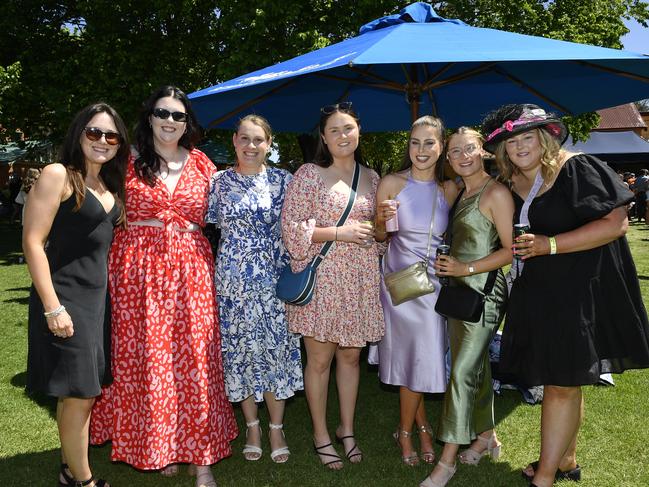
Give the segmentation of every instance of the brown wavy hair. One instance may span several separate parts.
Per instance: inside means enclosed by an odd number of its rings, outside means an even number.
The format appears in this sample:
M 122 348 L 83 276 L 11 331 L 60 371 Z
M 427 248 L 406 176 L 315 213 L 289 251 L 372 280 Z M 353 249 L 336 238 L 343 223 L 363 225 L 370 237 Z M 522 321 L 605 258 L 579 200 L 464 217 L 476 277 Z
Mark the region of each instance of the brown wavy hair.
M 430 115 L 426 115 L 415 120 L 411 126 L 410 134 L 402 160 L 401 170 L 409 169 L 412 165 L 409 149 L 410 149 L 410 138 L 414 130 L 419 127 L 426 126 L 432 127 L 437 129 L 439 142 L 441 146 L 440 156 L 436 162 L 434 173 L 434 178 L 436 182 L 441 184 L 444 179 L 444 173 L 443 154 L 444 156 L 446 146 L 444 137 L 445 129 L 443 121 L 439 118 Z
M 59 161 L 66 169 L 69 183 L 76 201 L 73 211 L 78 211 L 83 203 L 86 191 L 85 180 L 87 169 L 85 158 L 82 149 L 80 139 L 85 128 L 92 118 L 99 113 L 107 113 L 112 119 L 122 140 L 115 155 L 110 161 L 103 164 L 99 174 L 107 188 L 114 196 L 120 212 L 119 223 L 125 225 L 125 180 L 126 170 L 129 153 L 128 132 L 123 121 L 117 112 L 109 105 L 103 102 L 99 102 L 87 106 L 77 113 L 68 129 L 59 153 Z

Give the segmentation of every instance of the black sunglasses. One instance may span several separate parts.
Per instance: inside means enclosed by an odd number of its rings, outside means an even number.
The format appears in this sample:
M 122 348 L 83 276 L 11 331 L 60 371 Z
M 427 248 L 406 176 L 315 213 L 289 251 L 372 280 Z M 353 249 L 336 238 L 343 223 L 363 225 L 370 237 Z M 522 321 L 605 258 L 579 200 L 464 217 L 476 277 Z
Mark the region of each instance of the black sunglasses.
M 86 138 L 92 142 L 96 142 L 100 140 L 103 136 L 107 144 L 112 145 L 117 145 L 121 143 L 122 139 L 121 134 L 114 132 L 105 132 L 100 129 L 96 127 L 85 127 L 84 130 Z
M 153 115 L 158 118 L 165 120 L 171 115 L 172 119 L 177 122 L 187 122 L 187 113 L 177 111 L 171 112 L 163 108 L 153 108 Z
M 342 102 L 336 104 L 323 106 L 321 109 L 321 113 L 325 115 L 329 115 L 335 112 L 340 110 L 345 111 L 352 109 L 352 101 L 346 101 Z

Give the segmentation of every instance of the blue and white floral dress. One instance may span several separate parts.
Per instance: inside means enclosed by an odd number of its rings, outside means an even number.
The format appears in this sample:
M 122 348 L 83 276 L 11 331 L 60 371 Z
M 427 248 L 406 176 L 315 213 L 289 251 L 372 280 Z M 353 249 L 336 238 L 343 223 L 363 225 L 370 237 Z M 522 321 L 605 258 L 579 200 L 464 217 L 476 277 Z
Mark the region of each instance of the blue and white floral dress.
M 295 391 L 303 389 L 303 380 L 299 336 L 289 332 L 285 312 L 285 304 L 275 296 L 275 286 L 282 268 L 288 264 L 289 258 L 281 238 L 280 216 L 287 186 L 292 176 L 285 170 L 269 167 L 260 174 L 244 175 L 230 169 L 216 173 L 212 179 L 206 221 L 222 229 L 216 261 L 215 284 L 218 299 L 226 391 L 230 401 L 239 402 L 254 394 L 255 402 L 263 401 L 264 391 L 273 392 L 278 400 L 292 397 Z

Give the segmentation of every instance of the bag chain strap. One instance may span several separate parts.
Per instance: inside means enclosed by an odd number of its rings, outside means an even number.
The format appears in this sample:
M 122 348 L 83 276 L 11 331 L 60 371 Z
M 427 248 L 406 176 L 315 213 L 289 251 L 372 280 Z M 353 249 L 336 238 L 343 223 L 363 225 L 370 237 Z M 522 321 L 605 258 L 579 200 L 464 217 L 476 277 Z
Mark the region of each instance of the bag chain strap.
M 429 228 L 427 249 L 426 258 L 425 260 L 426 264 L 426 268 L 428 268 L 430 260 L 430 255 L 435 216 L 436 209 L 439 196 L 439 190 L 437 185 L 436 188 L 433 202 L 431 220 Z M 388 253 L 387 250 L 383 258 L 384 262 L 384 266 L 388 266 Z

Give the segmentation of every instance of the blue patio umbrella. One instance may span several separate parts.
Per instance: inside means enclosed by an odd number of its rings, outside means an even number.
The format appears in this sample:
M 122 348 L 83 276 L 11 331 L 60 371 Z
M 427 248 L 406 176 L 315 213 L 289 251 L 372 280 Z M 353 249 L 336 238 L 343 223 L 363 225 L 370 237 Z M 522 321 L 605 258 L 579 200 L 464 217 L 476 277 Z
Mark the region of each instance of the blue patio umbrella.
M 193 93 L 190 97 L 202 126 L 209 128 L 232 128 L 237 119 L 248 113 L 257 113 L 267 117 L 276 131 L 307 132 L 317 127 L 320 106 L 349 100 L 360 114 L 363 131 L 391 131 L 408 129 L 413 119 L 422 114 L 434 114 L 442 117 L 448 126 L 476 125 L 487 112 L 504 103 L 532 102 L 560 114 L 577 114 L 649 97 L 649 56 L 623 51 L 469 26 L 458 20 L 445 19 L 437 15 L 429 4 L 418 2 L 405 8 L 398 14 L 378 19 L 362 27 L 358 36 Z

